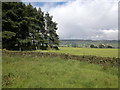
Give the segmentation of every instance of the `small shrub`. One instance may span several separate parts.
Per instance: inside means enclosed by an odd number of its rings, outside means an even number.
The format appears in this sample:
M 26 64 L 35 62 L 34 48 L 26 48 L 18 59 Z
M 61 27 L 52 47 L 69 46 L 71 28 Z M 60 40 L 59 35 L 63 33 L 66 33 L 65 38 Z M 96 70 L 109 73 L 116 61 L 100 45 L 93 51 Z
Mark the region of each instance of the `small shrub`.
M 104 44 L 100 44 L 99 47 L 100 48 L 105 48 L 105 45 Z
M 111 45 L 109 45 L 105 47 L 109 48 L 113 48 L 113 46 Z
M 92 44 L 89 46 L 92 48 L 96 47 Z

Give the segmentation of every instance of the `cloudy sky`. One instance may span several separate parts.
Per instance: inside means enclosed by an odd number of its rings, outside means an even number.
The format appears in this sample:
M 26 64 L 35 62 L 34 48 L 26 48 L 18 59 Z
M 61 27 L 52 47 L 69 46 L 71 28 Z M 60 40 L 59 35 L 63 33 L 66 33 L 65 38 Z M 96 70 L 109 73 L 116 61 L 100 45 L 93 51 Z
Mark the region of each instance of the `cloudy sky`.
M 53 15 L 53 20 L 58 23 L 58 28 L 57 32 L 59 35 L 60 39 L 84 39 L 101 40 L 117 40 L 118 38 L 118 0 L 65 0 L 67 1 L 60 0 L 58 1 L 48 2 L 47 0 L 46 2 L 40 1 L 34 2 L 30 2 L 33 6 L 37 8 L 41 7 L 43 11 L 51 13 L 49 14 L 52 15 Z

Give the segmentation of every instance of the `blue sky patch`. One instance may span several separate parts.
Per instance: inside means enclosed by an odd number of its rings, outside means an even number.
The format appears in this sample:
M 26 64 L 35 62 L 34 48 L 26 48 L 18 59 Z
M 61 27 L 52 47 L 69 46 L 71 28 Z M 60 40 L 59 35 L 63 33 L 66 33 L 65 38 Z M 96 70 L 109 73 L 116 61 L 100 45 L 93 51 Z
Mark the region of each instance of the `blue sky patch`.
M 62 5 L 66 3 L 67 2 L 23 2 L 27 5 L 30 3 L 34 6 L 36 7 L 40 6 L 41 7 L 45 5 L 46 4 L 53 4 L 55 6 Z

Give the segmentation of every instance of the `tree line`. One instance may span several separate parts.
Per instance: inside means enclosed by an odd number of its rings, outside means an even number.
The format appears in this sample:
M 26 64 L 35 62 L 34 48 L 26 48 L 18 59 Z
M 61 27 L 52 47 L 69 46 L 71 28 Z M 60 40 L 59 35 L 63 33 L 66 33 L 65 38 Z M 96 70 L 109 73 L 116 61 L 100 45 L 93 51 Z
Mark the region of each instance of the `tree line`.
M 30 50 L 43 49 L 54 48 L 58 49 L 57 45 L 59 45 L 59 37 L 56 32 L 57 28 L 57 23 L 52 20 L 53 16 L 50 16 L 50 14 L 48 12 L 46 13 L 41 10 L 41 8 L 38 9 L 38 10 L 31 5 L 32 4 L 25 5 L 24 3 L 20 2 L 3 2 L 2 5 L 2 48 L 5 48 L 9 50 Z
M 101 44 L 97 46 L 93 44 L 91 44 L 90 47 L 93 48 L 115 48 L 111 45 L 109 45 Z

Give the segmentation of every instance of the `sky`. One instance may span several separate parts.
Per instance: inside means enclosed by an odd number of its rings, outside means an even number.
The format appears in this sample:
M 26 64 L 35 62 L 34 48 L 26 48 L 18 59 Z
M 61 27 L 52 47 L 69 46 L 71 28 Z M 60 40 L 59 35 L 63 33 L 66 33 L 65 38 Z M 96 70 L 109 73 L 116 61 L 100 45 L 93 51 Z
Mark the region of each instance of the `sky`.
M 27 0 L 27 5 L 29 1 L 35 8 L 36 6 L 37 10 L 39 7 L 45 12 L 49 12 L 53 17 L 53 21 L 57 22 L 58 24 L 58 28 L 57 32 L 59 36 L 60 39 L 74 39 L 95 40 L 117 40 L 118 38 L 118 0 L 58 0 L 60 1 L 56 0 L 48 1 L 49 0 L 43 1 L 38 1 L 34 2 Z

